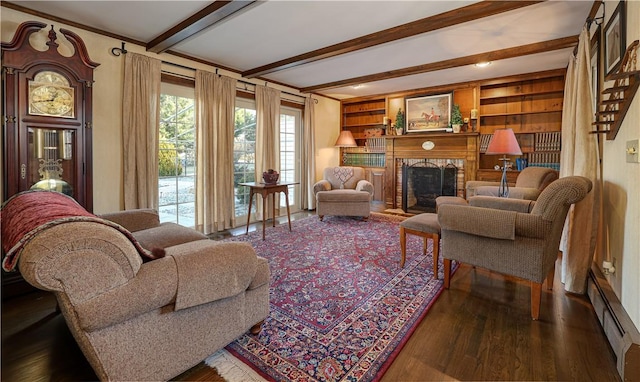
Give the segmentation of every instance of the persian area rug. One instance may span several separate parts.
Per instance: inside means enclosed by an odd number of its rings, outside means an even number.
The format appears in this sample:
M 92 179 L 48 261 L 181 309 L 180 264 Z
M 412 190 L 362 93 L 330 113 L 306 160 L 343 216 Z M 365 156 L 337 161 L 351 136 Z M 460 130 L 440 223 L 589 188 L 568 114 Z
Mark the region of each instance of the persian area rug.
M 269 229 L 263 242 L 261 230 L 224 240 L 251 242 L 259 256 L 267 258 L 271 269 L 270 302 L 270 314 L 258 335 L 245 334 L 225 348 L 248 365 L 265 378 L 278 381 L 373 381 L 381 377 L 442 290 L 444 281 L 433 276 L 431 242 L 426 257 L 422 250 L 422 238 L 412 235 L 407 235 L 407 260 L 403 269 L 399 267 L 400 256 L 399 227 L 402 217 L 379 214 L 372 214 L 368 221 L 345 217 L 327 216 L 322 223 L 316 215 L 292 222 L 293 232 L 289 232 L 287 223 Z

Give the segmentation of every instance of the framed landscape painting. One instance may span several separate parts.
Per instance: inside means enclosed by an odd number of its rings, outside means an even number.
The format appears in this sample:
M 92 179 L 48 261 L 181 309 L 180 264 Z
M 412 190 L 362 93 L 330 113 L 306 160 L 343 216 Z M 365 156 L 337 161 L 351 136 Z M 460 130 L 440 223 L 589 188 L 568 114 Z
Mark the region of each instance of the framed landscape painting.
M 423 132 L 444 130 L 449 127 L 450 122 L 452 99 L 452 93 L 424 96 L 406 99 L 406 133 L 417 132 Z

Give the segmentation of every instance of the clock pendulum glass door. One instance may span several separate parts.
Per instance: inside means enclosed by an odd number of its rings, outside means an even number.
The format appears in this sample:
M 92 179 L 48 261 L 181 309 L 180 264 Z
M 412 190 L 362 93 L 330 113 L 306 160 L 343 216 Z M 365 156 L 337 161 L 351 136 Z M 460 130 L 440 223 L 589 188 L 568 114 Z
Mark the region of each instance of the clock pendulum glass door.
M 31 189 L 42 189 L 60 192 L 73 197 L 73 172 L 72 167 L 74 134 L 74 130 L 57 130 L 42 128 L 29 128 L 29 162 L 32 186 Z

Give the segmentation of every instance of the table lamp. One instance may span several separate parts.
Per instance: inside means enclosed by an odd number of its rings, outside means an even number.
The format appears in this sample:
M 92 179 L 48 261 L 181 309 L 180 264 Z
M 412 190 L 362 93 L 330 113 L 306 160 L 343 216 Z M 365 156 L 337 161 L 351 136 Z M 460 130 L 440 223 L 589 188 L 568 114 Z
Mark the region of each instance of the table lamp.
M 335 144 L 336 147 L 355 147 L 358 145 L 357 144 L 350 130 L 342 130 Z
M 511 128 L 496 129 L 485 153 L 489 155 L 504 155 L 499 159 L 503 161 L 503 171 L 498 193 L 499 197 L 508 197 L 509 193 L 509 188 L 507 180 L 507 161 L 510 159 L 505 155 L 523 155 L 514 133 Z
M 335 146 L 343 148 L 348 147 L 357 147 L 357 144 L 350 130 L 342 130 L 338 138 L 335 143 Z M 343 151 L 342 161 L 342 165 L 346 165 L 347 159 L 347 152 Z

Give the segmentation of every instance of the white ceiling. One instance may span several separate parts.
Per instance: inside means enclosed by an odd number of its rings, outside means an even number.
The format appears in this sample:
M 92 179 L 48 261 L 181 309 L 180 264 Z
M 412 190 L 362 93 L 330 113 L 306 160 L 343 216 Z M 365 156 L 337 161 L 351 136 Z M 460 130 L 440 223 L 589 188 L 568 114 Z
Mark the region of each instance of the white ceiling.
M 169 49 L 173 51 L 241 72 L 349 40 L 476 3 L 472 1 L 334 1 L 302 0 L 296 1 L 273 0 L 256 2 Z M 509 48 L 578 35 L 594 2 L 573 0 L 544 2 L 348 53 L 261 75 L 261 79 L 277 82 L 297 89 Z M 213 2 L 209 1 L 11 1 L 20 6 L 141 42 L 147 43 Z M 433 86 L 566 67 L 572 51 L 571 47 L 551 51 L 495 61 L 485 69 L 469 65 L 371 82 L 363 82 L 361 87 L 345 86 L 315 91 L 336 98 L 347 98 L 366 95 L 391 93 Z

